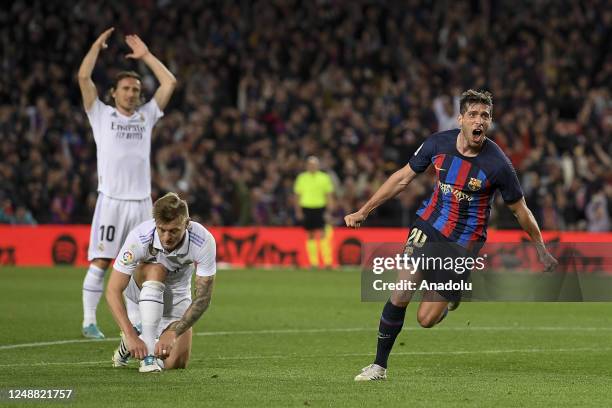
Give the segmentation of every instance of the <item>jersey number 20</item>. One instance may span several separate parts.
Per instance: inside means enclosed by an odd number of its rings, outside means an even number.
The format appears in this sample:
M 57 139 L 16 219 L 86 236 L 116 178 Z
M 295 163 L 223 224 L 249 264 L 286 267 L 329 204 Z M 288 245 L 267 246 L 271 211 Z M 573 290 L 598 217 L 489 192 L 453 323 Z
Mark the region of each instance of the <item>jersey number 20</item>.
M 419 248 L 423 246 L 423 245 L 427 239 L 427 235 L 421 230 L 415 227 L 413 227 L 410 231 L 408 240 L 408 244 L 414 245 L 414 246 Z

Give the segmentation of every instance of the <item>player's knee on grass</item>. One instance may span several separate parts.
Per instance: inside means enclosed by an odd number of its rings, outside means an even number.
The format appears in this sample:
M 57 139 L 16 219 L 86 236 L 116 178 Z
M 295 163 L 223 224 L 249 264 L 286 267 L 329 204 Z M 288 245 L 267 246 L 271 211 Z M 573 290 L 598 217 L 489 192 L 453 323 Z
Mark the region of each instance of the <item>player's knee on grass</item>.
M 147 281 L 151 281 L 164 282 L 166 278 L 167 271 L 163 265 L 158 264 L 147 263 L 138 265 L 135 276 L 135 280 L 140 287 L 142 287 L 142 284 Z
M 187 368 L 189 361 L 191 352 L 192 334 L 192 329 L 190 328 L 187 332 L 183 333 L 177 341 L 175 347 L 172 351 L 170 355 L 164 362 L 165 369 L 182 369 Z
M 188 352 L 171 359 L 170 357 L 164 361 L 164 365 L 165 369 L 186 369 L 189 361 L 190 353 Z

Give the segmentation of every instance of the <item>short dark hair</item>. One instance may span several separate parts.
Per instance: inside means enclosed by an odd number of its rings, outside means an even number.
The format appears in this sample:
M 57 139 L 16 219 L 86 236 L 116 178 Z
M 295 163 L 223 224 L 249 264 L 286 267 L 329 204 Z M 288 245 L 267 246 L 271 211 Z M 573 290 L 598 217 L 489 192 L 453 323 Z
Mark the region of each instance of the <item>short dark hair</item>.
M 116 89 L 120 81 L 125 78 L 133 78 L 138 80 L 142 82 L 141 75 L 134 71 L 121 71 L 115 75 L 115 78 L 112 86 L 111 87 L 112 89 Z
M 172 222 L 178 218 L 183 218 L 186 222 L 189 218 L 189 215 L 187 202 L 183 200 L 175 193 L 169 192 L 154 203 L 153 208 L 153 217 L 156 223 L 160 223 L 164 224 Z
M 473 104 L 480 103 L 489 106 L 492 114 L 493 108 L 492 94 L 487 91 L 478 91 L 470 89 L 461 94 L 460 101 L 460 114 L 464 114 L 467 110 L 469 106 Z

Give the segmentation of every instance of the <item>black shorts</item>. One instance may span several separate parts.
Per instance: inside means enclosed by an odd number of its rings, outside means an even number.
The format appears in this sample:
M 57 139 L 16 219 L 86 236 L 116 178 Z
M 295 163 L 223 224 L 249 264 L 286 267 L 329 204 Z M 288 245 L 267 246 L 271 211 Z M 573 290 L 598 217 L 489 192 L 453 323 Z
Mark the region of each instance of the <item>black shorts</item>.
M 409 236 L 405 246 L 404 253 L 414 258 L 422 258 L 420 270 L 423 274 L 423 279 L 429 283 L 446 284 L 457 287 L 468 282 L 471 271 L 466 265 L 466 260 L 470 258 L 475 259 L 480 247 L 469 250 L 454 242 L 450 241 L 430 224 L 418 217 L 410 230 Z M 459 301 L 461 297 L 461 290 L 434 289 L 436 292 L 449 301 Z M 468 261 L 467 265 L 473 262 Z
M 303 227 L 309 231 L 313 230 L 324 229 L 325 225 L 324 217 L 325 207 L 321 208 L 302 208 L 303 214 Z

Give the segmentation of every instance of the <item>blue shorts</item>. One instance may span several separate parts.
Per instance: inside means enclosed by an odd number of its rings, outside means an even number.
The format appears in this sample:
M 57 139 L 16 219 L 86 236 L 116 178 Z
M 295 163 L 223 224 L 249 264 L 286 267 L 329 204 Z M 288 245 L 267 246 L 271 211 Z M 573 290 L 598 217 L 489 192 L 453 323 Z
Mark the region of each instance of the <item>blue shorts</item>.
M 456 287 L 464 283 L 468 282 L 471 269 L 466 268 L 466 259 L 475 258 L 482 245 L 476 246 L 476 249 L 469 250 L 450 240 L 444 236 L 430 224 L 418 217 L 410 230 L 409 236 L 404 249 L 404 253 L 414 258 L 422 258 L 419 269 L 428 283 L 445 284 Z M 448 301 L 459 301 L 461 297 L 461 290 L 454 290 L 436 289 L 435 291 Z

